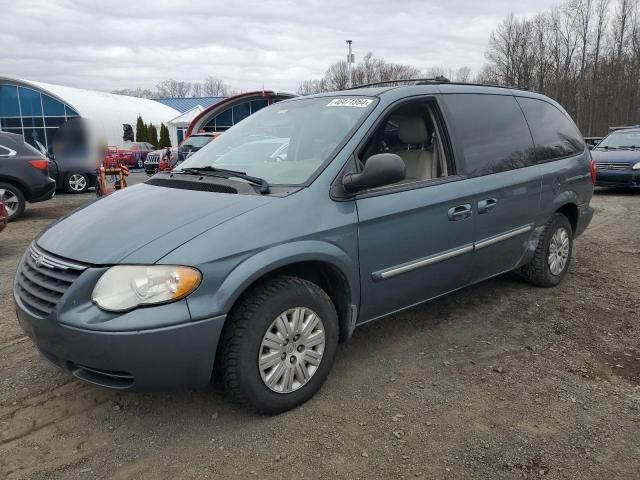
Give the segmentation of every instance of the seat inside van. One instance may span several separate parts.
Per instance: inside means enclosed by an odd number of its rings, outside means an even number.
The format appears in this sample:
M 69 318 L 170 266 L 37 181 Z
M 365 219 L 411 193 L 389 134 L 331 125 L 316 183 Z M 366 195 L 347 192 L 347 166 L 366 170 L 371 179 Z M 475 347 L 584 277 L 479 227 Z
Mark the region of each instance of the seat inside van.
M 426 103 L 421 102 L 403 106 L 390 114 L 373 134 L 360 155 L 360 160 L 363 166 L 367 159 L 373 155 L 381 153 L 394 153 L 401 157 L 406 166 L 406 177 L 401 183 L 405 183 L 431 180 L 448 175 L 447 163 L 441 143 L 436 121 L 430 106 Z

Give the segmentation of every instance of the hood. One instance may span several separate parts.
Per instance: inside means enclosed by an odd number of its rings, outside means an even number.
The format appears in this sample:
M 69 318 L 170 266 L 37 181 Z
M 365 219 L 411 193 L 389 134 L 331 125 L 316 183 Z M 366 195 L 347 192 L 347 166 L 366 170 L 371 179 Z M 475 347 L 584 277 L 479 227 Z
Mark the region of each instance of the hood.
M 640 161 L 640 150 L 612 150 L 608 151 L 600 149 L 595 149 L 591 151 L 591 155 L 594 161 L 598 163 L 625 163 L 634 164 Z
M 272 198 L 265 196 L 204 192 L 140 184 L 122 190 L 90 204 L 66 217 L 43 232 L 36 242 L 43 249 L 61 257 L 85 263 L 100 265 L 123 263 L 154 263 L 185 242 L 226 221 L 270 202 Z

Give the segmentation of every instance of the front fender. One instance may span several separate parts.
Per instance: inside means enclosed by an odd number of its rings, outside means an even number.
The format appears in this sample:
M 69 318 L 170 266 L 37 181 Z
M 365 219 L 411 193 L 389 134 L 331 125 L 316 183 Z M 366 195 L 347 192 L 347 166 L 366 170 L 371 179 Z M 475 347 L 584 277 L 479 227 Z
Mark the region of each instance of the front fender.
M 189 308 L 193 320 L 210 317 L 215 315 L 228 313 L 236 301 L 245 290 L 258 279 L 279 268 L 296 263 L 310 261 L 324 262 L 331 265 L 342 273 L 349 285 L 351 298 L 349 303 L 358 305 L 360 298 L 359 278 L 355 252 L 349 253 L 336 245 L 325 241 L 317 240 L 303 240 L 294 242 L 273 246 L 245 258 L 232 269 L 223 279 L 220 284 L 219 269 L 215 264 L 211 264 L 211 276 L 205 270 L 203 274 L 204 280 L 198 290 L 200 294 L 188 297 Z

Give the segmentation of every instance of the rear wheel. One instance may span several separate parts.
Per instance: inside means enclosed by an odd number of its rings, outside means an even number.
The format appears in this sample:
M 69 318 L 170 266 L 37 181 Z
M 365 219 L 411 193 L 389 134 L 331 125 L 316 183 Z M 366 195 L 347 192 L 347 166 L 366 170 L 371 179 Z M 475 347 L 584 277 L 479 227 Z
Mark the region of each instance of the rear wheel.
M 262 414 L 276 414 L 294 408 L 311 398 L 323 384 L 332 366 L 338 343 L 338 320 L 334 305 L 326 293 L 315 284 L 296 277 L 276 277 L 257 286 L 242 299 L 229 318 L 221 344 L 222 377 L 228 392 L 242 405 Z
M 67 193 L 71 193 L 76 194 L 83 193 L 87 191 L 89 187 L 89 183 L 88 178 L 86 175 L 79 173 L 73 173 L 66 176 L 64 182 L 64 188 Z
M 13 185 L 0 182 L 0 202 L 4 203 L 8 216 L 8 221 L 10 222 L 15 220 L 23 214 L 26 206 L 26 201 L 22 192 L 22 191 Z
M 534 257 L 530 262 L 519 269 L 518 274 L 527 281 L 535 285 L 545 287 L 552 287 L 557 285 L 563 280 L 570 266 L 573 246 L 573 234 L 571 225 L 566 216 L 560 213 L 555 213 L 545 227 L 540 237 Z

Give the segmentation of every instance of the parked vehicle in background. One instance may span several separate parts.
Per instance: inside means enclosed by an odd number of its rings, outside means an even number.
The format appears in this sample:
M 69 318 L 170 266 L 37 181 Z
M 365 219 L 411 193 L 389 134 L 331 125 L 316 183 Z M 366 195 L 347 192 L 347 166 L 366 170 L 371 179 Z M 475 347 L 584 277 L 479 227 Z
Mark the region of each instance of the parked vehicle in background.
M 144 161 L 149 153 L 157 149 L 158 148 L 149 143 L 145 142 L 124 142 L 117 146 L 108 146 L 103 163 L 104 167 L 115 167 L 119 164 L 121 164 L 131 168 L 136 168 L 140 169 L 144 168 Z
M 596 186 L 624 188 L 640 188 L 640 126 L 617 129 L 608 135 L 592 149 L 591 153 L 596 166 Z
M 185 160 L 189 154 L 196 152 L 205 146 L 214 139 L 221 135 L 223 132 L 200 132 L 192 135 L 183 141 L 179 146 L 178 150 L 179 152 L 178 161 L 181 162 Z
M 8 216 L 8 221 L 16 220 L 24 212 L 27 202 L 34 203 L 49 200 L 55 193 L 56 183 L 49 176 L 49 160 L 25 141 L 21 135 L 4 132 L 0 132 L 0 202 L 4 203 Z
M 95 187 L 97 180 L 97 175 L 96 171 L 98 166 L 89 162 L 86 155 L 71 155 L 61 152 L 57 158 L 53 154 L 49 154 L 46 149 L 40 142 L 36 142 L 41 153 L 49 159 L 49 176 L 56 181 L 56 190 L 60 191 L 63 190 L 68 193 L 76 194 L 85 193 L 90 187 Z
M 5 207 L 4 203 L 0 200 L 0 233 L 5 228 L 8 222 L 8 214 Z
M 144 164 L 145 172 L 149 175 L 153 175 L 159 171 L 161 162 L 166 161 L 166 148 L 155 150 L 147 155 Z M 170 157 L 167 163 L 171 168 L 177 163 L 178 155 L 178 147 L 170 147 Z
M 116 389 L 160 389 L 208 384 L 216 367 L 228 391 L 239 403 L 261 413 L 274 414 L 296 407 L 313 396 L 329 374 L 339 342 L 347 341 L 356 327 L 505 272 L 515 271 L 525 280 L 540 287 L 556 287 L 566 276 L 570 266 L 574 239 L 586 229 L 592 217 L 593 172 L 590 155 L 575 124 L 559 103 L 529 91 L 434 82 L 421 85 L 368 88 L 301 97 L 272 104 L 238 123 L 170 172 L 160 172 L 145 183 L 87 206 L 45 230 L 31 245 L 19 265 L 14 291 L 20 325 L 46 357 L 81 380 Z M 152 204 L 158 215 L 121 216 L 122 205 Z M 30 292 L 33 270 L 42 276 L 43 291 Z M 64 268 L 64 287 L 53 281 Z M 372 375 L 379 373 L 376 361 L 371 362 Z M 85 228 L 103 222 L 110 228 Z M 51 268 L 39 268 L 34 257 Z

